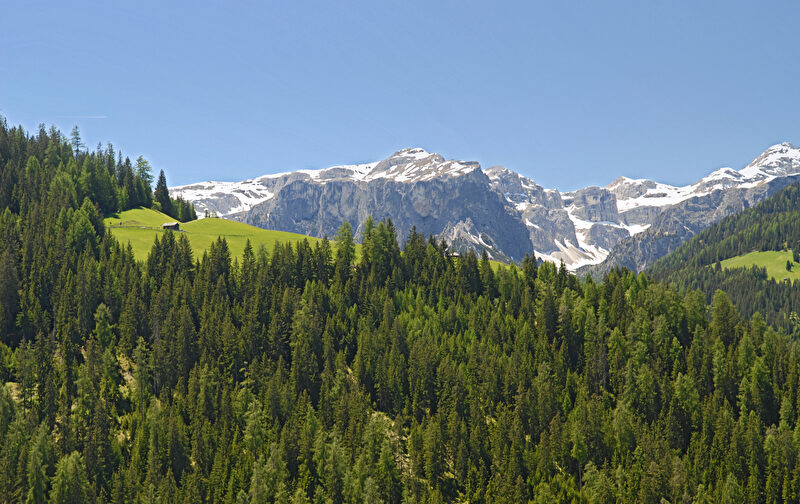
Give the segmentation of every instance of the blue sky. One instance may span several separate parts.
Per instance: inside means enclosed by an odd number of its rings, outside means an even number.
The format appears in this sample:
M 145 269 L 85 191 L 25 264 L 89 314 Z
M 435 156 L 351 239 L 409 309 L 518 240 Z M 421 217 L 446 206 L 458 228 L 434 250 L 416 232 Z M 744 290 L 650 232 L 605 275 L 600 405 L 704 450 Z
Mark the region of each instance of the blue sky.
M 134 159 L 140 153 L 166 172 L 171 186 L 201 180 L 238 180 L 266 173 L 378 160 L 401 148 L 419 146 L 452 158 L 478 161 L 484 166 L 499 164 L 525 174 L 546 187 L 568 190 L 592 184 L 604 185 L 620 175 L 651 178 L 674 184 L 686 184 L 721 166 L 740 168 L 770 145 L 784 140 L 800 144 L 800 42 L 797 36 L 798 2 L 375 2 L 177 2 L 53 2 L 0 0 L 0 115 L 33 131 L 39 123 L 54 124 L 67 134 L 77 123 L 88 145 L 110 142 Z

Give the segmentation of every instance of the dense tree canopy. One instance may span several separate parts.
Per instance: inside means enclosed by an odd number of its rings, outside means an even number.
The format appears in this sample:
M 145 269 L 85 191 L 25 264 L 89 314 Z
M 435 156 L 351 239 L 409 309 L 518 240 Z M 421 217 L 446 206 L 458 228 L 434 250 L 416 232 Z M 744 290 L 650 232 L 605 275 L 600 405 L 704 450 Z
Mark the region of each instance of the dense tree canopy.
M 644 275 L 614 269 L 601 283 L 580 281 L 561 268 L 527 259 L 518 267 L 494 269 L 486 257 L 452 257 L 443 243 L 412 231 L 401 249 L 390 221 L 365 225 L 360 259 L 356 259 L 351 228 L 344 227 L 337 237 L 342 243 L 279 245 L 272 250 L 246 248 L 242 260 L 232 260 L 226 241 L 220 238 L 202 257 L 194 257 L 184 234 L 167 232 L 155 241 L 147 261 L 139 262 L 101 226 L 103 184 L 83 186 L 80 182 L 88 154 L 75 151 L 59 134 L 42 132 L 36 137 L 4 124 L 0 131 L 0 276 L 0 377 L 0 502 L 211 502 L 215 503 L 308 502 L 660 502 L 780 502 L 800 499 L 800 349 L 794 340 L 769 326 L 759 314 L 743 319 L 724 292 L 715 293 L 710 306 L 697 290 L 681 293 Z M 97 159 L 93 163 L 96 176 L 112 172 Z
M 695 236 L 673 253 L 656 262 L 647 272 L 656 279 L 676 285 L 680 290 L 695 289 L 704 292 L 709 300 L 716 290 L 723 290 L 729 295 L 736 306 L 745 316 L 750 317 L 756 312 L 761 313 L 769 323 L 779 327 L 796 337 L 800 337 L 800 324 L 797 319 L 800 308 L 800 288 L 789 280 L 778 281 L 768 278 L 766 270 L 761 267 L 722 269 L 720 261 L 754 251 L 778 251 L 791 249 L 795 263 L 800 257 L 800 185 L 791 185 L 752 208 L 724 219 Z M 792 265 L 787 262 L 786 269 L 791 271 Z

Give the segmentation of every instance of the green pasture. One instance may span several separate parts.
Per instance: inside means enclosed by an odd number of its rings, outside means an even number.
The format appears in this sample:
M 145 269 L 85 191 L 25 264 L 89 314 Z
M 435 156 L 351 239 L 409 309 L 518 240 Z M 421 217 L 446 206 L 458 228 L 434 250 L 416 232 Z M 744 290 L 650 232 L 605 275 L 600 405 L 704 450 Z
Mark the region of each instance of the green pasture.
M 757 266 L 765 268 L 768 276 L 778 281 L 785 279 L 791 279 L 792 281 L 800 279 L 800 263 L 792 262 L 792 270 L 787 272 L 786 265 L 787 261 L 792 261 L 792 255 L 792 251 L 757 251 L 738 256 L 721 261 L 721 265 L 723 269 L 744 268 L 748 268 L 753 266 Z

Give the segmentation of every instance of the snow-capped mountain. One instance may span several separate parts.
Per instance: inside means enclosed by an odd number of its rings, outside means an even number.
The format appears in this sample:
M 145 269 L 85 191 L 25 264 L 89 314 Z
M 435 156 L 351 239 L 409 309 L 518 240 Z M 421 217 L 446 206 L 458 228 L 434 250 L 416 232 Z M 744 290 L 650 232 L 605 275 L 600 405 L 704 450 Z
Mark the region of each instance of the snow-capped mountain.
M 171 193 L 193 202 L 198 213 L 212 212 L 224 217 L 250 210 L 253 206 L 271 199 L 279 188 L 291 182 L 302 180 L 318 183 L 323 183 L 340 180 L 366 183 L 382 179 L 398 182 L 417 182 L 444 176 L 458 176 L 479 169 L 479 163 L 445 160 L 441 155 L 429 153 L 419 147 L 400 150 L 392 156 L 380 162 L 355 165 L 343 165 L 317 170 L 305 170 L 267 175 L 240 182 L 220 182 L 212 181 L 170 188 Z
M 646 230 L 619 241 L 602 263 L 585 268 L 586 272 L 601 275 L 614 266 L 624 266 L 637 271 L 645 269 L 659 258 L 673 251 L 683 242 L 720 219 L 739 212 L 754 205 L 790 184 L 800 183 L 800 148 L 795 148 L 789 143 L 780 143 L 769 148 L 741 170 L 722 168 L 692 184 L 680 188 L 644 180 L 619 179 L 607 187 L 621 195 L 617 202 L 624 215 L 633 212 L 655 212 L 650 225 Z
M 443 236 L 454 250 L 485 249 L 494 258 L 518 260 L 527 252 L 545 260 L 564 261 L 571 270 L 598 264 L 610 257 L 618 259 L 615 247 L 659 235 L 666 214 L 682 213 L 690 235 L 727 212 L 758 201 L 791 181 L 800 171 L 800 150 L 785 142 L 767 150 L 740 171 L 724 167 L 690 185 L 677 187 L 645 179 L 618 178 L 606 187 L 590 187 L 566 193 L 541 187 L 532 180 L 498 165 L 483 170 L 477 162 L 449 160 L 420 148 L 404 149 L 379 162 L 273 174 L 239 182 L 206 182 L 170 188 L 172 194 L 193 202 L 200 216 L 207 212 L 268 228 L 299 232 L 316 236 L 332 235 L 346 219 L 358 230 L 368 216 L 392 219 L 401 237 L 414 225 L 421 232 Z M 703 200 L 710 197 L 725 200 L 708 209 Z M 621 262 L 637 270 L 647 266 L 633 261 Z M 725 199 L 722 195 L 736 193 L 735 197 Z

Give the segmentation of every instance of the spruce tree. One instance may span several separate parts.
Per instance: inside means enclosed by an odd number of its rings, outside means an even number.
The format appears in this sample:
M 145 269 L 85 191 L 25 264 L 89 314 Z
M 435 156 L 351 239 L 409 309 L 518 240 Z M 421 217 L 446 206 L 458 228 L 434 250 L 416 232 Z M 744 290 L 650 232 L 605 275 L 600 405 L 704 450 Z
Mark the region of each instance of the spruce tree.
M 54 478 L 50 495 L 50 502 L 58 504 L 68 504 L 82 502 L 89 502 L 91 496 L 87 474 L 83 459 L 78 452 L 73 452 L 59 460 Z
M 18 288 L 19 277 L 17 269 L 16 260 L 12 251 L 8 247 L 0 256 L 0 335 L 3 335 L 0 341 L 9 339 L 14 328 L 16 316 L 19 306 L 19 295 Z
M 152 170 L 150 163 L 142 156 L 138 156 L 136 163 L 136 175 L 149 187 L 151 186 L 153 181 Z
M 154 193 L 154 199 L 160 206 L 163 213 L 171 216 L 173 215 L 172 208 L 172 203 L 170 199 L 165 176 L 164 171 L 161 169 Z
M 81 139 L 79 128 L 76 124 L 71 131 L 71 140 L 72 146 L 75 152 L 76 158 L 84 146 Z
M 43 423 L 37 431 L 35 437 L 33 437 L 31 449 L 28 460 L 27 469 L 28 490 L 26 496 L 26 502 L 33 504 L 47 502 L 47 489 L 49 478 L 47 474 L 49 466 L 49 456 L 52 451 L 49 442 L 48 436 L 49 432 Z

